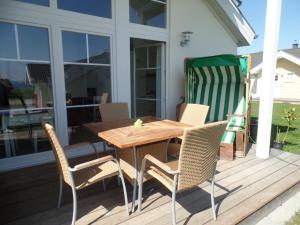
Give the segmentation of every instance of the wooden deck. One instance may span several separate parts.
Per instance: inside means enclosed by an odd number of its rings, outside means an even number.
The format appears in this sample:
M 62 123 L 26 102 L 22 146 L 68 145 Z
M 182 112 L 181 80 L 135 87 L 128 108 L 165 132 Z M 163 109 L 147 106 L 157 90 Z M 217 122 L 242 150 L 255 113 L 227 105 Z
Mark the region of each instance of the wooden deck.
M 210 205 L 209 184 L 205 183 L 194 189 L 180 194 L 177 198 L 177 224 L 224 224 L 228 225 L 233 224 L 237 224 L 289 189 L 300 183 L 300 156 L 290 153 L 273 150 L 269 159 L 263 160 L 256 158 L 254 150 L 249 152 L 246 158 L 239 158 L 232 161 L 218 161 L 216 180 L 217 185 L 215 192 L 217 207 L 217 221 L 213 221 Z M 115 188 L 104 193 L 95 194 L 79 201 L 78 208 L 78 219 L 76 224 L 95 224 L 99 225 L 120 224 L 140 225 L 144 224 L 159 225 L 167 225 L 171 223 L 171 200 L 170 193 L 157 182 L 150 181 L 145 184 L 143 210 L 141 213 L 133 213 L 128 217 L 125 213 L 121 188 Z M 69 202 L 60 209 L 55 208 L 24 218 L 14 221 L 9 224 L 41 224 L 45 225 L 64 224 L 70 224 L 71 220 L 72 206 Z M 128 191 L 131 192 L 130 186 Z

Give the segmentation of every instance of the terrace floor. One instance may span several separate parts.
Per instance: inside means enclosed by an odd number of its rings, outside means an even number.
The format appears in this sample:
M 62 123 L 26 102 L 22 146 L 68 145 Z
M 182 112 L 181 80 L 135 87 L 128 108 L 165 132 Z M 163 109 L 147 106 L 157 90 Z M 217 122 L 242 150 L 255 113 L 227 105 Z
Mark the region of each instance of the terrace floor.
M 177 224 L 225 224 L 227 225 L 239 223 L 283 193 L 300 183 L 300 155 L 293 154 L 276 150 L 272 150 L 270 158 L 265 160 L 257 159 L 254 150 L 250 150 L 246 158 L 238 158 L 233 161 L 227 161 L 219 160 L 217 168 L 215 196 L 217 204 L 217 221 L 213 221 L 210 205 L 209 184 L 205 183 L 194 189 L 177 195 Z M 140 225 L 144 224 L 161 225 L 171 224 L 171 194 L 157 182 L 152 180 L 145 184 L 143 210 L 141 213 L 133 213 L 128 217 L 123 206 L 123 197 L 121 188 L 116 188 L 79 200 L 78 209 L 77 225 L 82 224 L 95 224 L 99 225 L 120 224 Z M 34 215 L 11 222 L 10 224 L 41 224 L 45 225 L 64 224 L 71 224 L 72 205 L 69 203 L 58 209 L 54 208 Z M 132 188 L 128 187 L 129 196 L 130 196 Z

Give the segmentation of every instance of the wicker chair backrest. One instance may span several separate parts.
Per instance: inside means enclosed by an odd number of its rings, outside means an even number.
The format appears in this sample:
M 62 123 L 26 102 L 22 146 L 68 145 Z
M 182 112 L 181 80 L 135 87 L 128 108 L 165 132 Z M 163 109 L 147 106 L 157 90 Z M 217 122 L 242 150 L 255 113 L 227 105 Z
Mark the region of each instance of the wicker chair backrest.
M 217 154 L 219 149 L 221 138 L 227 125 L 227 121 L 218 122 L 204 125 L 205 126 L 189 128 L 185 131 L 183 141 L 182 141 L 179 159 L 179 170 L 178 185 L 177 190 L 179 191 L 190 188 L 200 184 L 209 179 L 213 176 L 216 166 L 217 158 Z
M 52 125 L 45 123 L 44 126 L 44 128 L 48 137 L 52 147 L 60 175 L 62 176 L 64 181 L 71 186 L 72 184 L 71 176 L 69 170 L 68 171 L 69 164 L 63 149 L 59 142 L 59 141 Z

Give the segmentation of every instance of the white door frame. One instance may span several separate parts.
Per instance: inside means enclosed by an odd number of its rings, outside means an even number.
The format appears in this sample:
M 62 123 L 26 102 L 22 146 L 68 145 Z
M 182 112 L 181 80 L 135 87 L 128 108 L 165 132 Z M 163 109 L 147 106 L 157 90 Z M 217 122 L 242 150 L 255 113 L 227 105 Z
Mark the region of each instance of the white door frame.
M 166 100 L 165 102 L 166 94 L 166 69 L 165 71 L 166 65 L 165 50 L 166 46 L 165 43 L 161 42 L 159 43 L 147 44 L 134 47 L 133 52 L 133 86 L 131 91 L 133 96 L 132 97 L 133 103 L 132 101 L 133 107 L 133 117 L 136 117 L 136 70 L 138 70 L 136 67 L 136 55 L 135 50 L 139 48 L 158 47 L 160 47 L 161 60 L 160 64 L 161 84 L 161 88 L 160 86 L 161 92 L 161 96 L 159 100 L 160 102 L 161 117 L 165 119 Z M 149 69 L 153 69 L 157 70 L 159 68 L 157 67 L 153 68 L 146 68 Z M 154 99 L 150 99 L 157 103 L 158 99 Z M 147 69 L 145 68 L 138 68 L 141 69 Z M 148 52 L 147 54 L 147 60 L 148 58 Z M 143 99 L 146 100 L 148 99 Z

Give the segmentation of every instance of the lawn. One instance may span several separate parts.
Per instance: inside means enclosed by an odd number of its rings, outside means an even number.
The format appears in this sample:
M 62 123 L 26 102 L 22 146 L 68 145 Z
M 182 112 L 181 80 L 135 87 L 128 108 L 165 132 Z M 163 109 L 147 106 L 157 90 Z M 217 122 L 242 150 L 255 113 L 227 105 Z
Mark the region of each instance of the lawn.
M 273 107 L 273 111 L 272 128 L 271 143 L 273 143 L 273 141 L 276 137 L 276 133 L 277 127 L 278 126 L 281 132 L 280 137 L 281 141 L 283 137 L 287 126 L 287 125 L 286 121 L 281 118 L 284 114 L 284 109 L 292 107 L 295 107 L 297 113 L 299 114 L 300 112 L 300 105 L 297 105 L 285 103 L 274 103 Z M 290 131 L 286 140 L 286 142 L 283 149 L 285 151 L 292 152 L 298 154 L 300 154 L 300 119 L 298 119 L 290 129 Z M 259 102 L 255 101 L 253 101 L 251 105 L 251 118 L 257 118 L 258 114 Z M 251 136 L 254 140 L 255 142 L 256 138 L 255 135 L 256 131 L 252 132 Z
M 299 225 L 300 223 L 300 212 L 296 213 L 286 225 Z

